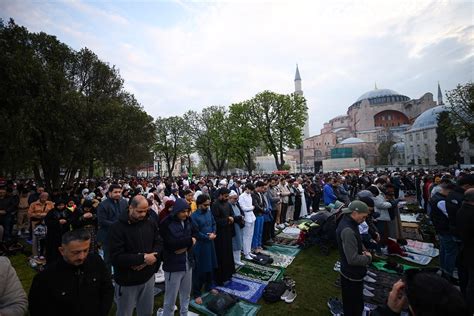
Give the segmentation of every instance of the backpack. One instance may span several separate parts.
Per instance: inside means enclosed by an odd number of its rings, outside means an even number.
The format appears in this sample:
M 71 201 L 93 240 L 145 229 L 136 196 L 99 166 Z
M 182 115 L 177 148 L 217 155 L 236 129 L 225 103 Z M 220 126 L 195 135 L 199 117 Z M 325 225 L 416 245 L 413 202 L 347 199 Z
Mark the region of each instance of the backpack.
M 221 292 L 215 295 L 214 295 L 212 299 L 206 304 L 206 307 L 212 312 L 218 315 L 225 315 L 226 312 L 238 302 L 238 300 L 228 293 Z
M 273 262 L 273 258 L 267 255 L 258 253 L 254 259 L 253 257 L 253 261 L 259 264 L 264 265 L 271 265 Z
M 281 297 L 287 288 L 284 282 L 282 281 L 270 281 L 263 291 L 263 295 L 262 296 L 265 301 L 271 303 L 276 302 L 281 300 Z

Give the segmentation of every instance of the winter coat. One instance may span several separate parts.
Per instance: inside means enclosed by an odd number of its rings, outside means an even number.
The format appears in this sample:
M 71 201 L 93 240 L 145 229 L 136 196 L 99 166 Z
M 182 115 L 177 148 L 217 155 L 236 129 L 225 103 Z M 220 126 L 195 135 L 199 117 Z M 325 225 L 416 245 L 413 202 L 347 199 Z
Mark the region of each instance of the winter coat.
M 114 290 L 109 273 L 102 259 L 97 254 L 91 254 L 81 266 L 75 266 L 67 263 L 62 259 L 50 265 L 43 271 L 36 275 L 33 280 L 29 294 L 29 310 L 31 316 L 41 315 L 56 316 L 68 315 L 75 316 L 103 316 L 107 315 L 112 305 Z
M 107 236 L 110 226 L 115 223 L 118 219 L 121 213 L 128 209 L 128 204 L 126 200 L 122 198 L 120 200 L 116 201 L 110 198 L 105 199 L 107 200 L 102 201 L 99 205 L 97 209 L 97 214 L 99 227 L 98 234 L 97 238 L 99 242 L 104 242 L 107 240 Z
M 108 234 L 109 239 L 110 259 L 114 269 L 114 279 L 117 284 L 124 286 L 140 285 L 146 283 L 153 275 L 157 270 L 160 264 L 157 260 L 154 265 L 149 265 L 138 271 L 131 269 L 144 263 L 144 253 L 161 253 L 162 243 L 156 223 L 147 217 L 140 221 L 134 222 L 130 221 L 128 211 L 124 211 L 120 216 L 118 221 L 111 226 Z
M 10 316 L 25 315 L 28 305 L 28 301 L 24 290 L 17 275 L 8 258 L 0 255 L 0 315 L 5 316 Z

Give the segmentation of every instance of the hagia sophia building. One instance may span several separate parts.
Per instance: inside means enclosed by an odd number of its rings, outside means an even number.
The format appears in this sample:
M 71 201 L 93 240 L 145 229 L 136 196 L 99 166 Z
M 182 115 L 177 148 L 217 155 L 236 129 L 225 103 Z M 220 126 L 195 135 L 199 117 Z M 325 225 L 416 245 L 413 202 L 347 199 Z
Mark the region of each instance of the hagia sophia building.
M 438 82 L 438 89 L 437 102 L 433 98 L 433 94 L 428 92 L 417 99 L 413 99 L 396 91 L 389 89 L 380 89 L 375 85 L 374 89 L 363 94 L 354 101 L 348 108 L 346 113 L 335 117 L 326 122 L 318 135 L 309 136 L 309 117 L 303 129 L 304 141 L 301 149 L 291 150 L 287 152 L 303 171 L 309 172 L 319 168 L 322 160 L 334 158 L 335 153 L 350 152 L 352 157 L 364 158 L 368 167 L 381 165 L 379 158 L 378 146 L 383 142 L 390 141 L 395 143 L 390 151 L 389 164 L 393 166 L 436 166 L 435 153 L 437 118 L 438 113 L 446 109 Z M 464 141 L 461 145 L 462 164 L 474 164 L 474 146 Z M 295 93 L 303 95 L 300 72 L 297 65 L 295 77 Z

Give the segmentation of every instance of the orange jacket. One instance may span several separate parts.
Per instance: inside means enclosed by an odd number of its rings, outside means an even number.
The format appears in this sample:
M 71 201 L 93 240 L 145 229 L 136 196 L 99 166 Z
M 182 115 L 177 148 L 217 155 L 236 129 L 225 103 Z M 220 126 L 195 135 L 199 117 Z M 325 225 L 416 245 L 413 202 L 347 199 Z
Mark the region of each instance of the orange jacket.
M 35 219 L 42 219 L 46 216 L 48 212 L 54 208 L 54 203 L 50 201 L 46 201 L 43 205 L 39 200 L 37 201 L 32 203 L 29 208 L 28 212 L 28 216 L 31 220 L 33 217 L 33 221 L 35 221 Z

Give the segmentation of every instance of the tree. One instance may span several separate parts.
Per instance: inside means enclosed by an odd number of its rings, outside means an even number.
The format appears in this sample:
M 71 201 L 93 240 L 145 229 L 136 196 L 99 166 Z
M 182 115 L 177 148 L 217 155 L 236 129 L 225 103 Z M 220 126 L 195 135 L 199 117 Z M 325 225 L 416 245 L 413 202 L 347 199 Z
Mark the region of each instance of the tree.
M 256 130 L 260 136 L 269 152 L 273 155 L 277 169 L 280 171 L 285 163 L 283 155 L 287 148 L 298 146 L 302 144 L 302 131 L 306 118 L 306 112 L 307 110 L 305 98 L 296 94 L 284 95 L 268 91 L 264 91 L 245 103 L 248 110 L 248 118 L 252 128 Z
M 212 171 L 219 175 L 224 171 L 229 154 L 229 139 L 231 126 L 228 123 L 228 112 L 223 106 L 211 106 L 203 109 L 200 114 L 194 111 L 188 111 L 184 117 L 188 124 L 188 135 L 193 138 L 193 143 L 194 147 L 203 160 L 207 167 L 208 171 Z
M 460 148 L 457 137 L 451 133 L 447 132 L 451 123 L 450 116 L 450 112 L 444 111 L 438 114 L 438 125 L 436 129 L 437 136 L 436 137 L 436 159 L 437 163 L 444 166 L 448 166 L 459 163 L 460 159 Z
M 471 143 L 474 143 L 474 83 L 470 82 L 463 85 L 459 85 L 454 89 L 447 93 L 447 98 L 448 102 L 451 106 L 447 108 L 450 120 L 450 124 L 446 126 L 446 131 L 453 135 L 465 139 L 467 138 Z
M 177 116 L 171 116 L 173 117 L 163 118 L 159 117 L 156 121 L 155 125 L 156 125 L 157 142 L 154 148 L 164 159 L 167 166 L 168 176 L 171 177 L 177 160 L 179 158 L 185 153 L 187 144 L 185 142 L 187 137 L 186 134 L 185 120 L 181 117 Z
M 106 166 L 111 169 L 118 168 L 123 172 L 128 168 L 133 168 L 138 166 L 150 157 L 149 148 L 154 142 L 155 132 L 152 118 L 146 114 L 132 95 L 123 90 L 123 80 L 119 74 L 118 69 L 103 62 L 91 51 L 85 48 L 77 52 L 53 36 L 43 33 L 30 33 L 26 28 L 19 26 L 11 19 L 6 26 L 0 19 L 0 93 L 2 105 L 0 131 L 0 175 L 8 175 L 12 177 L 21 172 L 33 172 L 37 181 L 46 185 L 47 189 L 59 188 L 62 183 L 72 180 L 78 171 L 82 174 L 87 168 L 90 177 L 93 173 L 94 166 Z
M 379 164 L 383 165 L 387 165 L 392 164 L 394 151 L 393 144 L 394 146 L 395 142 L 391 140 L 387 140 L 380 143 L 378 148 L 379 156 Z
M 237 103 L 230 106 L 229 122 L 230 128 L 230 140 L 229 157 L 238 166 L 245 166 L 245 169 L 249 172 L 250 176 L 256 167 L 254 159 L 255 157 L 255 151 L 259 145 L 261 139 L 260 135 L 256 133 L 250 122 L 248 103 Z

